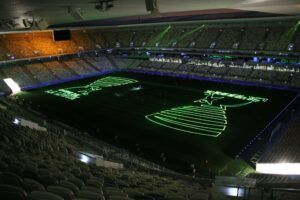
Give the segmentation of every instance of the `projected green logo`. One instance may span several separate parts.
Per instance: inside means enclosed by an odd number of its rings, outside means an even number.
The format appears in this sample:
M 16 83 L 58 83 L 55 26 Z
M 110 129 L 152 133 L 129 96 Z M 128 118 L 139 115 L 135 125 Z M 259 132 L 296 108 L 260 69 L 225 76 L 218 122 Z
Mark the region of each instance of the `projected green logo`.
M 46 93 L 54 95 L 65 98 L 70 100 L 74 100 L 80 98 L 80 97 L 89 95 L 90 93 L 102 90 L 102 88 L 106 88 L 110 87 L 121 86 L 135 83 L 139 82 L 136 80 L 127 78 L 110 76 L 108 77 L 102 78 L 90 84 L 82 86 L 71 87 L 62 89 L 54 90 L 50 90 L 46 91 Z
M 226 129 L 227 125 L 227 121 L 226 112 L 227 108 L 233 108 L 245 106 L 254 103 L 265 102 L 269 99 L 263 98 L 250 96 L 246 96 L 238 94 L 225 93 L 225 92 L 207 90 L 204 93 L 205 97 L 202 99 L 194 101 L 195 105 L 191 105 L 173 108 L 145 116 L 147 120 L 148 120 L 158 125 L 162 126 L 179 131 L 184 132 L 206 136 L 217 137 Z M 228 101 L 235 102 L 232 104 L 228 104 Z

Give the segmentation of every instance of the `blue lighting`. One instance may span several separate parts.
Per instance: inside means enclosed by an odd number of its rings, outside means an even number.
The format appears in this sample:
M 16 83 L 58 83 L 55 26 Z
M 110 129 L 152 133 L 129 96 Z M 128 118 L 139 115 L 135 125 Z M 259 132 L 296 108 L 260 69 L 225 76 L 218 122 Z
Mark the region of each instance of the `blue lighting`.
M 20 125 L 21 121 L 19 119 L 15 118 L 13 121 L 14 124 L 16 125 Z
M 182 57 L 184 58 L 182 59 L 186 60 L 190 59 L 190 56 L 186 56 L 188 55 Z
M 259 62 L 259 58 L 257 57 L 253 57 L 253 62 Z

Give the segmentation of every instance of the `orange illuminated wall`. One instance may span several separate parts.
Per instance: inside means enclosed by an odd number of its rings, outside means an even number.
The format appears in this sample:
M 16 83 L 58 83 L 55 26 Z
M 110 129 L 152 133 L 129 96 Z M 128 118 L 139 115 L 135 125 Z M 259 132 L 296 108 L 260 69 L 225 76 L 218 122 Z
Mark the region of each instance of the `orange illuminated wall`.
M 0 35 L 0 60 L 8 60 L 11 55 L 16 59 L 37 57 L 40 56 L 46 56 L 62 54 L 71 54 L 79 52 L 81 50 L 91 50 L 95 49 L 95 44 L 90 38 L 85 31 L 80 30 L 76 31 L 72 31 L 72 39 L 67 41 L 57 41 L 57 42 L 53 40 L 53 31 L 40 32 L 20 33 L 6 34 Z M 82 47 L 81 49 L 78 47 Z

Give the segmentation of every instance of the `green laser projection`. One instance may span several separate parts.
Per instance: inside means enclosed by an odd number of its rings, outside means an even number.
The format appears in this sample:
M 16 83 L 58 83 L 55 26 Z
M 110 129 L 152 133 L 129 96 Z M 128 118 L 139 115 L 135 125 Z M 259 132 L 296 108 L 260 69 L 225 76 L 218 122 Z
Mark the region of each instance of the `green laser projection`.
M 153 38 L 149 40 L 148 45 L 151 46 L 155 46 L 156 43 L 161 41 L 164 37 L 169 31 L 169 30 L 173 27 L 169 25 L 167 28 L 162 31 L 157 35 Z
M 117 77 L 107 76 L 109 77 L 102 78 L 97 80 L 90 84 L 82 86 L 71 87 L 62 89 L 54 90 L 50 90 L 46 91 L 46 93 L 54 95 L 65 98 L 70 100 L 74 100 L 79 98 L 82 96 L 86 96 L 90 94 L 92 92 L 94 92 L 102 90 L 102 88 L 106 88 L 110 87 L 121 86 L 135 83 L 139 82 L 137 80 L 126 78 L 121 77 Z
M 199 100 L 194 101 L 195 105 L 184 106 L 173 108 L 145 116 L 146 119 L 158 125 L 162 126 L 179 131 L 184 132 L 200 135 L 208 136 L 213 137 L 217 137 L 226 129 L 227 125 L 227 121 L 226 112 L 227 108 L 233 108 L 245 106 L 254 103 L 265 102 L 269 100 L 267 98 L 263 98 L 230 93 L 218 91 L 206 90 L 204 93 L 205 97 Z M 242 102 L 231 104 L 227 104 L 228 100 L 235 101 L 242 101 Z
M 291 43 L 292 43 L 293 40 L 298 30 L 300 25 L 300 21 L 299 21 L 295 24 L 283 34 L 282 33 L 280 39 L 276 41 L 275 47 L 279 49 L 278 50 L 284 47 L 285 48 L 287 48 L 287 45 Z
M 278 42 L 280 44 L 286 44 L 286 42 L 290 42 L 288 43 L 292 42 L 293 39 L 295 35 L 298 30 L 300 25 L 300 21 L 297 22 L 297 23 L 288 30 L 287 31 L 285 34 L 283 34 Z
M 188 37 L 194 33 L 200 30 L 206 26 L 204 25 L 200 25 L 202 26 L 196 27 L 196 28 L 191 30 L 191 31 L 185 33 L 179 37 L 177 38 L 173 38 L 169 44 L 173 44 L 171 43 L 176 42 L 178 43 L 182 41 L 184 39 Z

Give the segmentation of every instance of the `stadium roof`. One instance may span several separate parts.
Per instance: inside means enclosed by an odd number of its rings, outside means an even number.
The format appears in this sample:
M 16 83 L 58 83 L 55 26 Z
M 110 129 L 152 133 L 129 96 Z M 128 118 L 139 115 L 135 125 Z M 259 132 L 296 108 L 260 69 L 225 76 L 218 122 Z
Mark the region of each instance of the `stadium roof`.
M 79 21 L 104 20 L 128 17 L 144 17 L 150 14 L 150 13 L 146 11 L 145 0 L 115 0 L 113 8 L 107 11 L 100 11 L 95 9 L 95 5 L 98 0 L 53 0 L 49 1 L 41 0 L 1 0 L 0 15 L 0 25 L 1 29 L 13 29 L 24 28 L 24 19 L 30 22 L 35 19 L 42 29 L 50 25 L 74 23 Z M 169 15 L 175 16 L 186 15 L 185 13 L 198 14 L 209 12 L 212 14 L 217 11 L 224 9 L 228 11 L 236 12 L 236 10 L 251 11 L 256 11 L 266 13 L 289 15 L 300 15 L 300 4 L 299 0 L 158 0 L 159 4 L 159 9 L 162 16 Z M 79 12 L 81 16 L 76 16 Z

